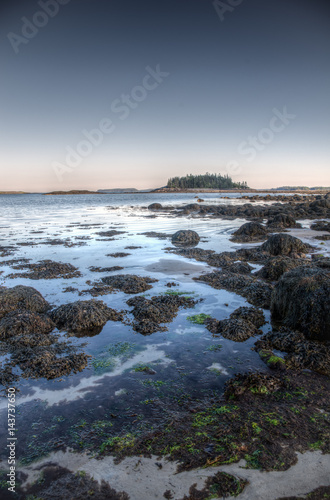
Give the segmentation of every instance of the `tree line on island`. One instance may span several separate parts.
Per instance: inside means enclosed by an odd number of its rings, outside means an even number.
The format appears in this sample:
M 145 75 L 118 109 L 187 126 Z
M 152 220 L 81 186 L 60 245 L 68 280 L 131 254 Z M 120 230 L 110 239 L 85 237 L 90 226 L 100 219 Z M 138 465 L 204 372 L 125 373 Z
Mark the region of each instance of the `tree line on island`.
M 187 189 L 191 188 L 206 189 L 248 189 L 247 183 L 245 181 L 241 182 L 235 182 L 227 175 L 216 174 L 206 173 L 207 174 L 195 175 L 190 174 L 183 177 L 174 177 L 169 179 L 167 184 L 167 188 L 172 188 Z

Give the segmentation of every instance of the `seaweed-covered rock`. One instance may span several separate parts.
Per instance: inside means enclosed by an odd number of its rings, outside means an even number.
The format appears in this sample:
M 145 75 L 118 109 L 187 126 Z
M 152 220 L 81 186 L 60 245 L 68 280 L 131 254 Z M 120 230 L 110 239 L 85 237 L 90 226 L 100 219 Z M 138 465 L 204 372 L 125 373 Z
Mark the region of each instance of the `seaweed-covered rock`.
M 319 231 L 325 231 L 330 232 L 330 222 L 324 220 L 320 220 L 315 222 L 310 226 L 312 230 Z
M 300 228 L 301 224 L 297 223 L 295 219 L 290 215 L 286 214 L 278 214 L 273 218 L 269 220 L 268 220 L 267 224 L 270 229 L 295 228 Z
M 241 374 L 237 375 L 228 381 L 225 386 L 225 391 L 224 395 L 227 400 L 241 398 L 246 393 L 251 393 L 261 395 L 266 395 L 277 391 L 283 387 L 283 383 L 281 379 L 272 375 L 260 373 Z
M 233 312 L 230 316 L 231 319 L 241 319 L 246 321 L 250 321 L 256 328 L 259 328 L 265 324 L 265 318 L 264 314 L 262 310 L 255 307 L 250 307 L 242 306 L 244 307 L 240 307 Z
M 278 256 L 271 259 L 266 263 L 264 267 L 255 273 L 255 275 L 260 277 L 271 281 L 275 281 L 279 280 L 282 275 L 288 271 L 293 269 L 302 265 L 301 259 L 293 259 L 289 257 L 285 256 Z
M 53 379 L 62 376 L 69 375 L 72 371 L 75 373 L 82 371 L 88 364 L 88 357 L 84 353 L 72 354 L 58 358 L 55 353 L 46 351 L 38 355 L 35 355 L 19 365 L 24 372 L 24 378 L 37 378 L 42 377 L 48 379 Z
M 231 318 L 227 319 L 218 321 L 213 319 L 207 319 L 205 322 L 206 328 L 213 333 L 217 334 L 221 334 L 224 338 L 238 342 L 243 342 L 251 337 L 262 333 L 254 324 L 247 320 L 241 319 Z
M 170 322 L 177 314 L 180 307 L 187 308 L 193 307 L 198 302 L 193 299 L 175 295 L 165 295 L 163 296 L 158 296 L 148 299 L 140 296 L 129 299 L 127 303 L 130 307 L 134 307 L 132 313 L 135 319 L 133 325 L 133 329 L 138 332 L 144 334 L 150 334 L 159 331 L 165 331 L 168 329 L 164 326 L 160 327 L 160 324 Z
M 272 291 L 273 290 L 273 286 L 267 283 L 259 281 L 253 281 L 241 290 L 240 294 L 248 300 L 248 302 L 258 307 L 268 309 L 270 308 Z
M 316 200 L 311 203 L 310 204 L 310 208 L 314 211 L 318 212 L 319 211 L 325 211 L 325 209 L 329 209 L 330 207 L 330 198 L 327 198 L 327 196 L 320 199 Z
M 51 319 L 46 316 L 42 316 L 36 313 L 27 311 L 16 311 L 8 314 L 0 320 L 0 339 L 6 339 L 16 335 L 43 334 L 50 333 L 55 327 L 55 325 Z
M 10 278 L 14 278 L 21 277 L 30 279 L 34 280 L 45 279 L 55 279 L 60 278 L 69 279 L 82 276 L 80 272 L 77 268 L 70 264 L 52 261 L 50 260 L 44 260 L 34 264 L 28 264 L 24 263 L 13 267 L 16 269 L 26 269 L 30 272 L 20 273 L 14 273 L 7 276 Z
M 262 225 L 256 222 L 249 222 L 242 225 L 238 230 L 234 232 L 231 238 L 231 241 L 236 242 L 252 242 L 261 241 L 267 238 L 268 232 L 266 228 Z
M 153 203 L 148 206 L 148 208 L 149 210 L 154 211 L 161 210 L 163 208 L 161 204 L 159 203 Z
M 13 373 L 12 368 L 9 363 L 3 366 L 1 362 L 0 363 L 0 385 L 4 386 L 5 387 L 13 387 L 13 384 L 19 379 L 18 375 Z
M 250 274 L 253 269 L 254 268 L 247 263 L 245 262 L 235 262 L 222 267 L 227 271 L 228 271 L 232 273 L 243 274 Z
M 27 310 L 31 312 L 44 313 L 50 308 L 49 304 L 35 288 L 19 285 L 12 288 L 0 288 L 0 318 L 12 311 L 23 310 Z
M 173 245 L 179 247 L 193 247 L 199 244 L 200 238 L 198 234 L 194 231 L 188 230 L 180 230 L 173 234 L 173 235 L 171 240 Z
M 159 281 L 148 277 L 142 277 L 134 275 L 126 275 L 117 275 L 105 277 L 101 279 L 103 283 L 110 286 L 114 288 L 122 291 L 127 294 L 135 294 L 145 292 L 153 287 L 149 284 Z
M 329 376 L 330 374 L 330 353 L 329 346 L 318 342 L 306 340 L 305 336 L 300 331 L 292 331 L 282 328 L 278 331 L 273 331 L 265 335 L 255 343 L 256 351 L 276 349 L 288 353 L 285 357 L 286 365 L 290 368 L 300 369 L 307 368 Z
M 98 232 L 96 234 L 103 237 L 107 237 L 111 238 L 118 235 L 126 233 L 126 231 L 122 231 L 114 230 L 115 229 L 111 230 Z
M 74 332 L 84 332 L 100 328 L 101 329 L 109 320 L 116 321 L 121 321 L 123 315 L 110 308 L 102 301 L 98 300 L 90 300 L 88 301 L 79 301 L 63 305 L 50 312 L 51 318 L 59 329 Z
M 323 269 L 328 270 L 330 269 L 330 258 L 319 254 L 320 255 L 313 255 L 312 258 L 312 264 L 314 267 L 318 267 Z
M 206 274 L 194 279 L 205 282 L 214 288 L 219 289 L 225 289 L 243 296 L 252 304 L 258 307 L 269 308 L 271 299 L 272 286 L 267 283 L 259 281 L 256 278 L 249 275 L 244 275 L 227 272 L 214 271 L 214 273 Z
M 282 370 L 282 371 L 286 369 L 286 364 L 284 359 L 278 356 L 277 356 L 270 350 L 261 349 L 259 352 L 260 357 L 265 363 L 269 368 L 277 370 Z
M 271 304 L 272 321 L 279 322 L 290 328 L 301 330 L 308 339 L 323 340 L 330 340 L 330 275 L 322 269 L 311 267 L 301 266 L 284 274 L 276 285 L 272 295 Z
M 276 256 L 279 255 L 288 255 L 291 253 L 307 253 L 312 248 L 308 245 L 303 243 L 301 240 L 290 235 L 279 233 L 281 234 L 275 234 L 269 237 L 267 241 L 261 246 L 261 250 L 268 252 L 272 255 Z
M 263 250 L 262 249 L 262 245 L 261 247 L 247 248 L 242 248 L 237 250 L 236 253 L 236 259 L 239 259 L 243 261 L 255 262 L 257 263 L 264 264 L 268 261 L 270 257 L 269 253 Z

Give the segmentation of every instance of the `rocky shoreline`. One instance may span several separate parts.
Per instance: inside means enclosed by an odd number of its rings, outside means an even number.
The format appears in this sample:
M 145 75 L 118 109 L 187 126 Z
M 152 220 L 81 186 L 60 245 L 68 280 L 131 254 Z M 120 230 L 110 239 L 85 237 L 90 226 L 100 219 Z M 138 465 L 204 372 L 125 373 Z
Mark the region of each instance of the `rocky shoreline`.
M 246 299 L 248 305 L 237 308 L 220 321 L 206 312 L 188 317 L 199 324 L 203 324 L 213 337 L 240 344 L 249 341 L 265 367 L 264 371 L 238 373 L 227 381 L 224 393 L 196 397 L 191 394 L 176 400 L 170 390 L 161 400 L 154 398 L 143 426 L 134 419 L 123 428 L 116 417 L 109 416 L 103 427 L 111 432 L 101 431 L 95 425 L 96 419 L 90 414 L 80 431 L 82 445 L 64 430 L 60 443 L 48 442 L 44 449 L 47 454 L 56 449 L 66 450 L 68 446 L 77 451 L 87 450 L 101 459 L 109 454 L 119 461 L 130 456 L 158 456 L 178 463 L 178 472 L 204 467 L 225 465 L 245 460 L 247 468 L 286 471 L 297 462 L 296 452 L 316 451 L 330 452 L 329 418 L 330 334 L 330 258 L 319 253 L 316 248 L 287 233 L 291 228 L 303 230 L 298 220 L 312 220 L 311 229 L 329 233 L 330 193 L 323 195 L 293 196 L 254 197 L 249 201 L 265 204 L 209 205 L 194 203 L 174 208 L 155 203 L 145 210 L 156 215 L 169 213 L 175 217 L 228 219 L 241 218 L 248 221 L 230 236 L 232 242 L 242 245 L 234 251 L 221 252 L 200 248 L 200 234 L 191 230 L 181 230 L 171 235 L 155 232 L 149 233 L 150 238 L 171 239 L 171 245 L 166 248 L 166 253 L 206 264 L 211 270 L 193 279 L 215 290 L 226 290 Z M 175 291 L 175 276 L 166 285 L 167 293 L 155 295 L 152 290 L 158 280 L 149 276 L 115 274 L 126 266 L 99 267 L 91 266 L 91 272 L 113 273 L 95 282 L 87 282 L 89 288 L 85 292 L 93 296 L 123 293 L 127 296 L 125 311 L 113 309 L 100 300 L 77 300 L 65 304 L 50 304 L 35 287 L 21 285 L 0 287 L 0 332 L 1 354 L 7 356 L 0 369 L 0 381 L 4 388 L 16 386 L 19 391 L 20 378 L 56 380 L 84 370 L 91 361 L 82 344 L 70 343 L 70 337 L 98 336 L 108 321 L 129 325 L 137 335 L 147 336 L 166 331 L 181 309 L 193 309 L 198 303 L 203 310 L 203 297 L 197 298 Z M 64 489 L 70 480 L 78 495 L 94 490 L 94 498 L 129 499 L 125 492 L 118 493 L 107 484 L 97 485 L 88 477 L 74 479 L 67 470 L 60 470 L 55 480 L 47 469 L 51 481 L 20 490 L 14 498 L 20 499 L 29 494 L 51 499 L 51 489 L 55 484 Z M 3 260 L 0 264 L 23 272 L 7 274 L 5 279 L 51 280 L 80 278 L 82 272 L 71 264 L 46 260 L 31 264 L 28 259 Z M 181 500 L 208 499 L 211 494 L 236 496 L 242 493 L 247 483 L 234 476 L 216 474 L 205 483 L 203 490 L 193 489 Z M 158 385 L 151 380 L 155 372 L 149 365 L 140 365 L 135 372 L 156 389 Z M 271 329 L 265 334 L 259 329 L 265 325 L 265 311 L 270 311 Z M 10 245 L 0 248 L 2 258 L 14 254 L 17 248 Z M 124 235 L 125 231 L 110 230 L 97 233 L 102 237 Z M 124 259 L 129 253 L 113 252 L 107 256 Z M 27 459 L 30 447 L 22 444 L 21 454 Z M 130 249 L 142 252 L 140 245 L 128 245 Z M 170 490 L 164 493 L 164 498 L 173 498 Z M 68 287 L 68 292 L 75 293 L 76 288 Z M 64 332 L 68 339 L 58 333 Z

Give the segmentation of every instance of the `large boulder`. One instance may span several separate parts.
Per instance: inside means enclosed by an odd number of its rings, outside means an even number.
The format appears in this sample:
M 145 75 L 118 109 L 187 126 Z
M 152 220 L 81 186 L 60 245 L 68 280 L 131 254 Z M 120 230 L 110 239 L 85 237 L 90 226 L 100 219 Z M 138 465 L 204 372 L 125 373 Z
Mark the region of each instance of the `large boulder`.
M 306 253 L 310 251 L 311 247 L 305 244 L 299 239 L 290 235 L 281 233 L 279 234 L 275 234 L 269 237 L 267 241 L 261 245 L 261 250 L 265 251 L 275 256 L 280 255 L 288 255 L 292 253 Z
M 19 285 L 12 288 L 0 288 L 0 318 L 13 311 L 22 310 L 26 310 L 31 312 L 44 313 L 50 308 L 49 304 L 35 288 Z
M 314 340 L 330 340 L 330 277 L 329 273 L 319 268 L 301 266 L 284 274 L 274 288 L 271 299 L 271 305 L 272 321 L 276 323 L 281 323 L 289 328 L 299 330 L 304 333 L 306 338 Z
M 199 244 L 200 238 L 198 234 L 194 231 L 190 230 L 178 230 L 172 237 L 172 243 L 174 246 L 181 247 L 193 247 Z
M 261 241 L 267 238 L 268 232 L 266 228 L 262 225 L 258 223 L 254 222 L 249 222 L 242 225 L 238 230 L 234 232 L 232 236 L 231 241 L 236 242 L 250 242 Z

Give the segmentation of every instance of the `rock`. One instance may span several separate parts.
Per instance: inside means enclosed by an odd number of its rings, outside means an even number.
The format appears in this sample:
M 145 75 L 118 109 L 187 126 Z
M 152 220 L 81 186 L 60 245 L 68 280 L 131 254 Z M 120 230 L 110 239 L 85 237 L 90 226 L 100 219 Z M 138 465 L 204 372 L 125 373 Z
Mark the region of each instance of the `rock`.
M 35 288 L 19 285 L 12 288 L 0 288 L 0 319 L 11 311 L 26 310 L 31 312 L 44 313 L 50 308 L 49 304 Z
M 330 351 L 328 346 L 321 343 L 307 340 L 302 332 L 292 331 L 282 328 L 278 331 L 273 331 L 265 335 L 259 340 L 255 344 L 257 350 L 267 350 L 276 349 L 280 351 L 288 353 L 285 357 L 285 361 L 288 368 L 301 369 L 309 369 L 330 376 Z
M 240 294 L 248 300 L 252 304 L 258 307 L 268 309 L 270 308 L 272 289 L 272 285 L 259 281 L 252 282 L 241 290 Z
M 190 211 L 188 210 L 195 211 L 200 210 L 200 206 L 196 203 L 192 203 L 192 204 L 185 205 L 184 208 L 184 209 Z
M 286 214 L 278 214 L 273 218 L 269 220 L 268 220 L 267 224 L 270 229 L 277 228 L 301 228 L 301 224 L 297 223 L 295 219 L 290 215 Z
M 325 231 L 330 232 L 330 222 L 322 220 L 315 222 L 310 226 L 312 230 L 319 231 Z
M 244 342 L 252 336 L 257 335 L 262 333 L 257 327 L 253 325 L 250 321 L 242 319 L 231 318 L 219 321 L 213 319 L 209 319 L 205 320 L 205 324 L 207 329 L 213 333 L 217 334 L 221 334 L 224 338 L 238 342 Z
M 326 197 L 323 198 L 318 200 L 313 201 L 310 205 L 310 208 L 315 211 L 319 211 L 321 209 L 329 209 L 330 207 L 330 198 Z
M 30 279 L 34 280 L 45 279 L 58 279 L 56 278 L 70 279 L 81 276 L 81 272 L 75 267 L 73 265 L 59 262 L 55 262 L 50 260 L 44 260 L 34 264 L 28 264 L 24 263 L 13 267 L 16 269 L 28 269 L 30 272 L 18 273 L 14 273 L 7 276 L 10 278 L 16 278 L 21 277 Z
M 271 299 L 272 285 L 258 280 L 254 277 L 250 275 L 238 274 L 225 271 L 224 272 L 216 271 L 215 272 L 202 275 L 198 278 L 194 278 L 195 280 L 205 282 L 214 288 L 219 289 L 224 289 L 239 294 L 246 298 L 252 304 L 258 307 L 269 308 Z
M 262 310 L 255 307 L 248 307 L 242 306 L 244 307 L 240 307 L 233 312 L 230 316 L 231 319 L 240 319 L 250 321 L 255 327 L 259 328 L 266 323 L 264 314 Z
M 163 208 L 161 204 L 159 203 L 154 203 L 148 206 L 148 208 L 149 210 L 154 211 L 161 210 Z
M 260 358 L 264 361 L 269 368 L 278 370 L 282 370 L 282 371 L 286 369 L 286 364 L 284 359 L 280 357 L 275 355 L 272 351 L 263 349 L 262 348 L 259 352 L 259 354 Z
M 304 253 L 308 253 L 311 248 L 309 245 L 304 244 L 301 240 L 290 235 L 280 233 L 270 236 L 266 242 L 261 246 L 261 250 L 268 252 L 272 255 L 276 256 L 279 255 L 288 255 L 293 252 Z
M 138 332 L 143 334 L 148 335 L 157 331 L 165 331 L 168 329 L 164 326 L 160 326 L 161 323 L 168 323 L 176 316 L 180 307 L 186 308 L 193 307 L 198 301 L 178 295 L 170 296 L 164 295 L 166 296 L 157 296 L 150 299 L 140 296 L 129 299 L 126 303 L 131 307 L 133 307 L 132 313 L 135 319 L 133 325 L 133 329 Z
M 330 269 L 330 257 L 326 257 L 322 255 L 318 254 L 312 256 L 312 265 L 320 268 L 326 269 Z
M 122 291 L 128 294 L 135 294 L 147 291 L 153 287 L 149 284 L 159 281 L 148 277 L 142 277 L 134 275 L 115 275 L 102 278 L 101 281 L 106 284 L 114 288 Z
M 198 234 L 194 231 L 188 230 L 181 230 L 179 231 L 178 231 L 173 235 L 171 240 L 173 245 L 179 247 L 193 247 L 199 244 L 200 238 Z
M 285 256 L 278 256 L 269 260 L 265 265 L 265 266 L 255 273 L 255 275 L 267 280 L 274 281 L 278 281 L 283 274 L 288 271 L 302 265 L 301 259 L 293 259 L 289 257 Z
M 231 241 L 236 242 L 250 242 L 261 241 L 267 238 L 268 232 L 266 228 L 262 225 L 258 223 L 254 222 L 250 222 L 242 225 L 238 230 L 234 232 L 231 238 Z
M 110 308 L 102 301 L 98 300 L 90 300 L 88 301 L 79 301 L 63 305 L 52 311 L 51 310 L 50 316 L 56 325 L 58 329 L 73 332 L 87 332 L 102 328 L 108 320 L 117 321 L 121 321 L 123 315 Z
M 254 269 L 248 263 L 242 262 L 235 262 L 226 266 L 222 266 L 225 270 L 231 272 L 231 273 L 244 274 L 249 274 Z
M 55 325 L 51 319 L 46 316 L 42 316 L 36 313 L 27 311 L 13 311 L 0 320 L 0 339 L 6 339 L 17 335 L 42 334 L 50 333 L 55 327 Z
M 57 357 L 55 353 L 49 351 L 34 355 L 34 356 L 24 362 L 20 363 L 20 367 L 24 372 L 24 378 L 37 378 L 42 377 L 49 380 L 68 375 L 73 371 L 75 373 L 82 371 L 88 364 L 88 356 L 82 353 L 77 354 L 73 354 L 59 358 Z
M 260 373 L 238 374 L 227 382 L 225 386 L 225 393 L 224 393 L 226 400 L 238 399 L 246 393 L 251 393 L 265 396 L 271 393 L 276 392 L 283 387 L 283 383 L 280 378 L 267 374 Z
M 330 340 L 330 277 L 329 273 L 322 269 L 314 267 L 300 266 L 284 274 L 276 285 L 271 298 L 271 305 L 272 321 L 281 323 L 290 328 L 302 331 L 308 339 L 323 340 Z

